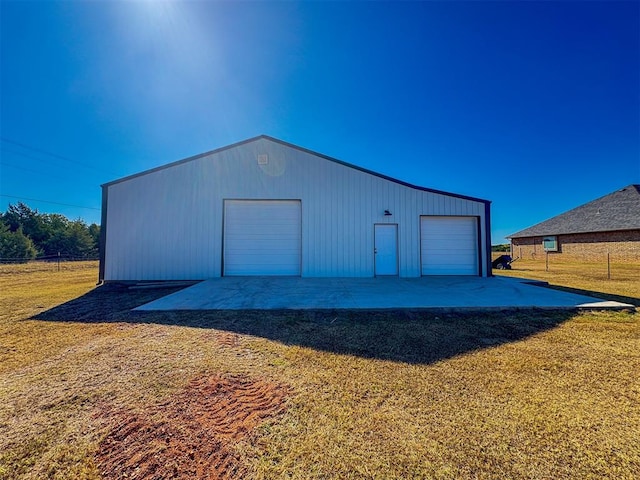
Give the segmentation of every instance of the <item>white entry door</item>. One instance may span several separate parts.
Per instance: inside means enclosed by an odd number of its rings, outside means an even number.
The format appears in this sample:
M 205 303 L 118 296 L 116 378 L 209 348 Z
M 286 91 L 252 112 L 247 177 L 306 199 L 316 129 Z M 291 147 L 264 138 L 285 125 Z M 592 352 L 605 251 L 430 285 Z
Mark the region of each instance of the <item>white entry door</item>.
M 224 276 L 241 275 L 286 275 L 299 276 L 301 272 L 301 202 L 297 200 L 225 200 L 224 235 Z
M 374 224 L 374 244 L 375 266 L 375 276 L 388 275 L 398 275 L 398 269 L 397 233 L 397 224 Z

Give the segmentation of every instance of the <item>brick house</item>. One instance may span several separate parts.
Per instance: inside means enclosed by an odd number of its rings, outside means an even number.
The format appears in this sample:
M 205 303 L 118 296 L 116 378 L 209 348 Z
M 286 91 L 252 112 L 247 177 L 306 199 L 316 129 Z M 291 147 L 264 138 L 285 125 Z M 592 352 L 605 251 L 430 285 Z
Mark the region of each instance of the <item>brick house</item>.
M 528 228 L 510 235 L 512 256 L 527 259 L 545 259 L 545 253 L 563 258 L 587 261 L 600 261 L 610 253 L 611 260 L 640 261 L 640 185 L 633 184 Z

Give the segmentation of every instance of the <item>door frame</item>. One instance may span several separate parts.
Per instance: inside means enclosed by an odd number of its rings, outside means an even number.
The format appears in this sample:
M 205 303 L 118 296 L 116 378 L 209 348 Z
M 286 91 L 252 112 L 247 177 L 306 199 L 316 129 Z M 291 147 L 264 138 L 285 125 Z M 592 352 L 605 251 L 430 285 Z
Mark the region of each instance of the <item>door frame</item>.
M 399 276 L 399 248 L 398 223 L 374 223 L 374 240 L 373 244 L 374 250 L 373 254 L 374 258 L 374 277 L 383 276 L 389 277 L 394 276 Z M 376 229 L 377 226 L 388 227 L 394 227 L 396 236 L 395 249 L 395 258 L 396 274 L 378 274 L 377 270 Z

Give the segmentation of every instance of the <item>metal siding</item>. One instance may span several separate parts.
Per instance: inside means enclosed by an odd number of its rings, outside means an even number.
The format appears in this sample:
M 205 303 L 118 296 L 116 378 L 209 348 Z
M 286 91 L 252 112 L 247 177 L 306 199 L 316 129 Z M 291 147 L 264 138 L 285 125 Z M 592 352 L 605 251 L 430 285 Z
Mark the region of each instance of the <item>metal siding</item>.
M 105 269 L 105 280 L 139 280 L 202 279 L 220 276 L 222 271 L 223 203 L 224 198 L 261 199 L 300 199 L 302 207 L 302 276 L 354 276 L 369 277 L 374 275 L 373 238 L 375 223 L 398 223 L 399 275 L 420 276 L 420 215 L 478 215 L 484 231 L 485 203 L 411 188 L 267 139 L 260 139 L 176 165 L 108 185 L 108 197 Z M 257 164 L 257 154 L 268 154 L 270 164 L 261 166 Z M 485 231 L 481 234 L 482 254 L 486 249 Z M 394 215 L 385 218 L 383 211 L 388 208 Z

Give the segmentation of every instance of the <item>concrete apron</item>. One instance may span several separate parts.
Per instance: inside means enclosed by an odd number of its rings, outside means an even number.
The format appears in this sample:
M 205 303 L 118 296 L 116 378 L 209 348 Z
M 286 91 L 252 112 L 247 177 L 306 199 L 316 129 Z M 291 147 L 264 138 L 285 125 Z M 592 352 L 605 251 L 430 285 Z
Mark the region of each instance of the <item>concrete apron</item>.
M 540 282 L 502 277 L 489 278 L 454 276 L 434 276 L 417 278 L 379 277 L 375 278 L 310 278 L 288 277 L 226 277 L 207 280 L 136 308 L 135 311 L 203 310 L 359 309 L 373 310 L 384 309 L 429 309 L 445 311 L 523 309 L 533 308 L 556 309 L 617 309 L 636 308 L 632 305 L 602 300 L 592 297 L 569 293 L 540 286 Z

